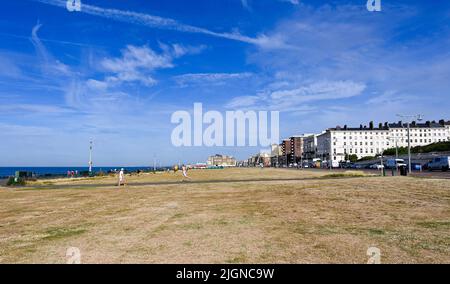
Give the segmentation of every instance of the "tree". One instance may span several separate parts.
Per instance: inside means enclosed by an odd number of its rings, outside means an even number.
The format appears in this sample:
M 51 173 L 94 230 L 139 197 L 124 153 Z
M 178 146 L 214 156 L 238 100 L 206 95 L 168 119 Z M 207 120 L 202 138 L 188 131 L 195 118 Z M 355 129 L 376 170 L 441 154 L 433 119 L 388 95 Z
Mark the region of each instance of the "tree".
M 354 161 L 355 163 L 358 159 L 358 156 L 356 154 L 353 154 L 349 155 L 347 160 L 348 160 L 353 163 Z

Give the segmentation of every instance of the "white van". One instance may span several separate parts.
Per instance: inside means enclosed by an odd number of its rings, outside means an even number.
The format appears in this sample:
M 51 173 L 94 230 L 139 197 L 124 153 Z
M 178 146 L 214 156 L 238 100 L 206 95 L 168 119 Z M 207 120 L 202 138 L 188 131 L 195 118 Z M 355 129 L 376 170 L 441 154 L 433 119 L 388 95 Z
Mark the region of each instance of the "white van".
M 386 168 L 393 169 L 395 169 L 402 166 L 406 166 L 406 164 L 404 160 L 402 159 L 388 159 L 386 162 Z
M 433 159 L 432 161 L 428 163 L 428 169 L 431 170 L 440 170 L 445 171 L 449 170 L 450 160 L 450 156 L 441 156 L 443 157 L 438 157 Z

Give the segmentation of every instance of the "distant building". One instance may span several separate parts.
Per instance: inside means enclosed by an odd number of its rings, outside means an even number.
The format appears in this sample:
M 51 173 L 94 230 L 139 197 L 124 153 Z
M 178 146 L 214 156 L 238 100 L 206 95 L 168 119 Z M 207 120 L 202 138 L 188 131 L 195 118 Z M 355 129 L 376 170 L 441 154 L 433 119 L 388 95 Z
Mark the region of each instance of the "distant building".
M 291 140 L 289 139 L 284 139 L 281 143 L 280 145 L 282 154 L 284 156 L 291 154 Z
M 303 141 L 304 137 L 302 136 L 294 136 L 290 137 L 290 146 L 291 148 L 290 152 L 291 154 L 289 158 L 290 163 L 298 163 L 301 161 L 303 152 Z
M 315 134 L 311 134 L 309 135 L 305 135 L 304 139 L 303 140 L 303 159 L 308 162 L 312 162 L 314 158 L 318 158 L 316 157 L 317 149 L 317 136 L 319 136 Z
M 207 164 L 209 166 L 215 166 L 232 167 L 236 166 L 236 159 L 234 158 L 235 157 L 217 154 L 216 155 L 208 157 Z
M 281 145 L 276 144 L 272 144 L 271 147 L 271 157 L 277 157 L 283 155 L 283 151 Z

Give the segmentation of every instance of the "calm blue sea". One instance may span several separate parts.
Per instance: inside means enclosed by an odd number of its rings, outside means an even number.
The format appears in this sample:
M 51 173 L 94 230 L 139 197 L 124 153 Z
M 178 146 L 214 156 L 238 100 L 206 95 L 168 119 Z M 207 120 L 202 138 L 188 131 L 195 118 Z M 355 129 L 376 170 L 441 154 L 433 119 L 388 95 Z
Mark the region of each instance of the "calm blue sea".
M 0 167 L 0 178 L 2 178 L 15 175 L 15 171 L 25 171 L 32 172 L 40 176 L 49 174 L 52 175 L 67 175 L 67 171 L 77 171 L 79 172 L 88 170 L 88 167 Z M 93 167 L 93 172 L 98 172 L 100 171 L 107 172 L 115 169 L 120 170 L 121 167 Z M 153 170 L 153 167 L 146 167 L 123 167 L 127 171 L 148 170 Z

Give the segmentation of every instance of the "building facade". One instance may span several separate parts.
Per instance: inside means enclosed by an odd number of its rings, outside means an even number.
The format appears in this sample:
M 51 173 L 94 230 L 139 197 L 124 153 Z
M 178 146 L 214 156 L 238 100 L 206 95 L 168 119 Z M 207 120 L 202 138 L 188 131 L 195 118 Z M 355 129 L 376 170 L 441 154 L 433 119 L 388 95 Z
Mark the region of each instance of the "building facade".
M 216 155 L 208 157 L 207 164 L 209 166 L 215 166 L 232 167 L 236 166 L 236 161 L 234 157 L 225 155 L 216 154 Z
M 281 145 L 276 144 L 272 144 L 271 147 L 271 156 L 273 157 L 277 157 L 283 155 L 283 151 Z
M 290 153 L 291 155 L 289 156 L 290 160 L 289 159 L 290 163 L 300 163 L 303 157 L 303 142 L 304 136 L 294 136 L 290 137 Z
M 314 134 L 305 135 L 303 139 L 303 157 L 304 161 L 308 162 L 312 162 L 316 158 L 317 148 L 317 136 L 319 135 Z
M 408 147 L 408 129 L 407 124 L 400 121 L 396 123 L 380 125 L 376 128 L 370 123 L 369 127 L 361 125 L 359 128 L 338 127 L 329 129 L 317 136 L 317 145 L 316 158 L 320 158 L 323 161 L 332 161 L 334 166 L 339 162 L 345 160 L 346 155 L 356 155 L 358 159 L 369 156 L 374 156 L 382 154 L 387 149 L 397 147 Z M 426 123 L 418 123 L 414 122 L 410 123 L 410 147 L 423 146 L 434 143 L 441 142 L 450 141 L 450 123 L 441 121 L 440 123 L 426 121 Z

